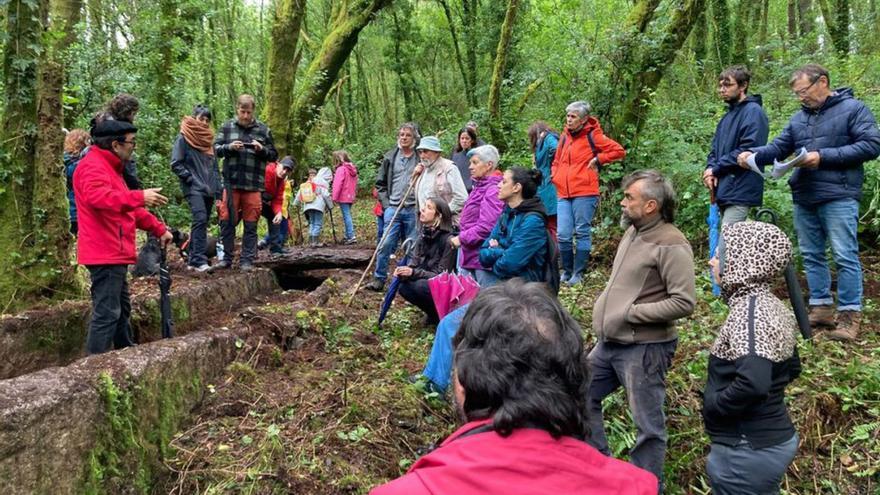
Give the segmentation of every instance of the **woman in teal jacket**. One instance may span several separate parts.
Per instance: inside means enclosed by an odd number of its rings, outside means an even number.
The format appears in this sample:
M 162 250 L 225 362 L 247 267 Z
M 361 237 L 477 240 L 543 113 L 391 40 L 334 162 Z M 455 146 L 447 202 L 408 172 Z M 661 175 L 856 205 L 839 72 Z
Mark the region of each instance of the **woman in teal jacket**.
M 540 199 L 535 195 L 542 176 L 540 170 L 514 167 L 505 171 L 499 188 L 498 197 L 507 204 L 493 230 L 484 242 L 480 251 L 480 263 L 499 280 L 521 277 L 529 281 L 543 281 L 544 266 L 547 255 L 546 211 Z
M 557 225 L 557 197 L 556 186 L 552 183 L 551 176 L 552 163 L 558 146 L 559 137 L 558 132 L 549 127 L 545 122 L 539 120 L 532 124 L 527 131 L 535 167 L 542 172 L 542 179 L 537 189 L 537 195 L 541 200 L 546 210 L 548 221 L 547 227 L 551 234 L 553 239 L 556 239 Z

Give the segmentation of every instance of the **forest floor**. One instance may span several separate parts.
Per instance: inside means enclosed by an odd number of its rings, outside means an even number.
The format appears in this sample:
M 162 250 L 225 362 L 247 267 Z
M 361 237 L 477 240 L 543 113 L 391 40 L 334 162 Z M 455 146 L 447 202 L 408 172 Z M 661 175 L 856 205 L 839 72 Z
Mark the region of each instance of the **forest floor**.
M 237 343 L 238 357 L 214 383 L 205 385 L 204 400 L 196 407 L 186 429 L 177 433 L 170 446 L 174 454 L 164 460 L 168 471 L 156 481 L 156 493 L 339 494 L 360 493 L 404 473 L 412 463 L 455 429 L 457 420 L 450 404 L 435 395 L 424 395 L 408 384 L 407 377 L 422 370 L 433 340 L 433 327 L 423 326 L 421 313 L 398 298 L 381 328 L 376 325 L 382 294 L 361 290 L 349 306 L 343 300 L 359 275 L 351 270 L 326 270 L 310 274 L 333 279 L 329 301 L 318 306 L 304 305 L 310 292 L 296 289 L 258 297 L 240 309 L 221 308 L 200 324 L 202 328 L 247 325 L 249 336 Z M 791 413 L 801 438 L 798 454 L 783 483 L 783 494 L 880 494 L 880 254 L 873 250 L 863 254 L 866 293 L 862 339 L 850 345 L 820 339 L 798 343 L 804 372 L 787 390 Z M 699 393 L 705 384 L 708 350 L 727 311 L 723 301 L 712 297 L 707 276 L 698 277 L 698 303 L 694 314 L 680 325 L 680 343 L 668 377 L 667 424 L 670 438 L 666 466 L 668 493 L 708 494 L 705 461 L 709 445 L 701 421 Z M 560 300 L 583 328 L 587 346 L 593 345 L 590 325 L 593 302 L 604 287 L 615 243 L 599 240 L 594 251 L 598 254 L 584 285 L 561 289 Z M 635 439 L 635 429 L 626 410 L 625 395 L 619 391 L 606 400 L 606 428 L 615 456 L 625 459 Z M 355 209 L 358 234 L 364 248 L 375 244 L 375 221 L 366 206 Z M 173 261 L 175 291 L 203 283 L 201 279 L 223 275 L 194 275 Z M 132 281 L 134 294 L 154 290 L 155 279 Z M 331 239 L 325 226 L 324 242 Z
M 366 493 L 371 487 L 403 474 L 413 461 L 454 430 L 456 424 L 451 405 L 437 397 L 423 395 L 407 384 L 406 377 L 421 370 L 431 346 L 434 328 L 421 325 L 422 314 L 398 299 L 380 329 L 376 323 L 382 295 L 362 290 L 349 307 L 342 297 L 352 285 L 350 272 L 325 306 L 297 310 L 296 301 L 305 294 L 291 291 L 273 296 L 248 309 L 251 335 L 240 343 L 239 356 L 223 377 L 207 387 L 206 399 L 195 412 L 190 427 L 171 442 L 177 455 L 165 461 L 170 472 L 159 484 L 161 493 Z M 857 344 L 842 344 L 820 339 L 798 344 L 805 371 L 787 390 L 791 412 L 801 438 L 799 452 L 783 483 L 783 494 L 880 494 L 880 318 L 880 257 L 870 254 L 864 257 L 866 300 L 863 337 Z M 669 493 L 709 493 L 704 467 L 709 441 L 703 432 L 699 394 L 705 383 L 708 352 L 715 332 L 726 315 L 726 305 L 711 296 L 708 277 L 698 279 L 698 305 L 694 315 L 681 324 L 680 343 L 668 379 L 667 407 L 669 443 L 666 471 Z M 588 343 L 592 304 L 606 282 L 607 269 L 594 267 L 583 286 L 563 289 L 559 298 L 581 324 Z M 606 401 L 606 427 L 615 456 L 624 458 L 635 439 L 635 429 L 625 408 L 625 396 L 619 391 Z M 278 339 L 278 329 L 292 324 L 299 328 L 294 339 Z M 360 217 L 359 237 L 368 239 L 369 217 Z

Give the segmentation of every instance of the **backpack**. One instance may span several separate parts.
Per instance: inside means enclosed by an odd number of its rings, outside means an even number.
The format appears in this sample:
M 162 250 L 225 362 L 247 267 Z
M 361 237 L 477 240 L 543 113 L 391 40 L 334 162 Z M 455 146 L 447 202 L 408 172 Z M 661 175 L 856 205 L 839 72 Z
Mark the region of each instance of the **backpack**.
M 546 284 L 553 295 L 558 295 L 560 288 L 561 277 L 559 267 L 559 255 L 558 246 L 549 229 L 547 229 L 545 223 L 545 229 L 547 244 L 547 257 L 544 264 L 542 272 L 542 282 Z M 526 215 L 534 214 L 539 215 L 541 214 L 536 212 L 531 212 Z
M 303 203 L 310 203 L 316 200 L 315 185 L 311 182 L 307 182 L 302 183 L 299 187 L 299 192 L 300 198 Z

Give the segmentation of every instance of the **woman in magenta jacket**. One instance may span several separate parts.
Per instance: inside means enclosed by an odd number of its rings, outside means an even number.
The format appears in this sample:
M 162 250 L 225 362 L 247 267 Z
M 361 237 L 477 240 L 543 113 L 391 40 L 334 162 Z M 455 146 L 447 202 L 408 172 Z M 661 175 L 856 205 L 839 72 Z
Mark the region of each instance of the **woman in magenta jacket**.
M 355 166 L 351 161 L 346 151 L 339 150 L 332 153 L 335 172 L 332 185 L 332 200 L 339 205 L 343 218 L 345 233 L 344 244 L 352 244 L 356 243 L 354 229 L 351 212 L 351 207 L 355 199 L 356 195 L 358 175 Z
M 469 171 L 474 185 L 460 214 L 460 234 L 450 239 L 453 246 L 461 249 L 459 272 L 472 275 L 482 287 L 487 279 L 488 273 L 479 260 L 479 250 L 496 223 L 504 207 L 504 203 L 498 197 L 498 188 L 503 176 L 497 169 L 500 157 L 497 149 L 491 145 L 485 145 L 472 149 L 468 154 L 470 162 Z

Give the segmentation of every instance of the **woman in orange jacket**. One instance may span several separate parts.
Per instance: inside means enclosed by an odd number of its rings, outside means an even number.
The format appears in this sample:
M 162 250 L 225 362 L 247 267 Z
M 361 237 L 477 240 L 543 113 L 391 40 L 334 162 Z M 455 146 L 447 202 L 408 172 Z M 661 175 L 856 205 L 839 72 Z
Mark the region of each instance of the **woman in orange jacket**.
M 558 201 L 557 207 L 558 239 L 563 271 L 561 281 L 569 285 L 579 284 L 590 257 L 591 243 L 591 223 L 599 198 L 599 170 L 601 166 L 624 158 L 625 150 L 621 145 L 604 134 L 598 120 L 590 116 L 590 105 L 583 101 L 575 101 L 566 107 L 566 127 L 561 137 L 552 165 L 552 179 L 557 191 Z

